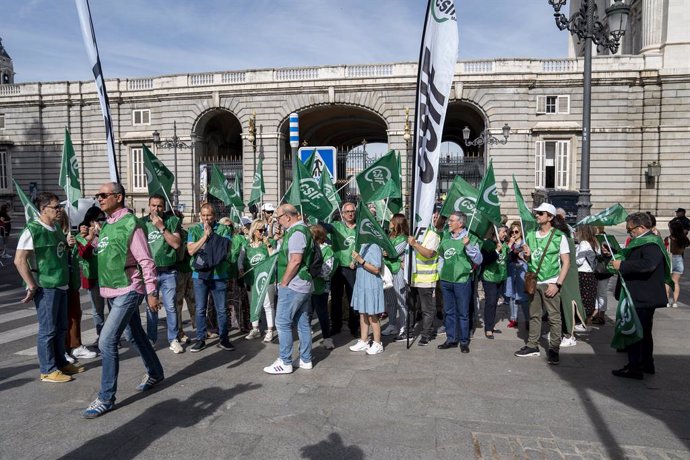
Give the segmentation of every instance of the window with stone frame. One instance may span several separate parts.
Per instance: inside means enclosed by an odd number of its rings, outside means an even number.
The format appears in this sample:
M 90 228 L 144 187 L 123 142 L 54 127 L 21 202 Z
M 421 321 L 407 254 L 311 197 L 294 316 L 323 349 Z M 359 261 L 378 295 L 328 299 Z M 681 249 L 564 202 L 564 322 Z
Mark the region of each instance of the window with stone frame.
M 11 186 L 10 153 L 6 150 L 0 150 L 0 192 L 10 192 Z
M 150 125 L 150 109 L 136 109 L 132 111 L 132 122 L 133 126 Z
M 535 142 L 535 188 L 554 189 L 569 189 L 570 185 L 570 152 L 571 140 L 541 140 Z
M 566 95 L 557 95 L 553 96 L 543 95 L 537 95 L 537 105 L 536 110 L 537 114 L 570 114 L 570 96 Z
M 131 147 L 130 164 L 130 168 L 131 192 L 147 192 L 148 190 L 146 173 L 144 163 L 143 148 L 139 147 Z

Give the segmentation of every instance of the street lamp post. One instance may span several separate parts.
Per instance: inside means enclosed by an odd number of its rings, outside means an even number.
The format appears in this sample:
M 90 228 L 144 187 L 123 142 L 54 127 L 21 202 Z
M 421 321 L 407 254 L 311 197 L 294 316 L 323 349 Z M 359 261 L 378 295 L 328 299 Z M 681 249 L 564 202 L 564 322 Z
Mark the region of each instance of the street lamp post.
M 596 0 L 583 0 L 579 10 L 569 19 L 559 11 L 566 4 L 568 0 L 547 0 L 554 9 L 554 15 L 557 27 L 561 30 L 567 30 L 578 37 L 579 41 L 584 40 L 584 69 L 582 145 L 579 200 L 577 204 L 578 208 L 578 221 L 589 215 L 591 206 L 590 180 L 591 90 L 592 44 L 596 44 L 599 49 L 608 49 L 614 54 L 619 50 L 620 38 L 625 34 L 630 7 L 624 0 L 614 0 L 614 4 L 605 10 L 607 22 L 603 23 L 598 18 Z
M 506 122 L 502 129 L 503 140 L 501 140 L 491 134 L 488 129 L 483 130 L 478 137 L 471 141 L 469 140 L 471 133 L 470 127 L 465 126 L 462 131 L 463 139 L 466 146 L 481 146 L 486 144 L 491 145 L 505 145 L 507 142 L 510 135 L 510 127 Z
M 169 149 L 172 148 L 174 155 L 174 162 L 175 188 L 173 192 L 173 207 L 178 210 L 179 202 L 179 194 L 180 194 L 178 186 L 179 178 L 178 180 L 177 153 L 178 146 L 180 148 L 189 148 L 189 146 L 178 138 L 176 132 L 176 121 L 173 122 L 173 136 L 171 139 L 161 140 L 159 132 L 157 130 L 152 133 L 153 141 L 154 144 L 161 148 Z
M 409 116 L 409 108 L 405 108 L 405 120 L 403 136 L 406 146 L 405 169 L 405 176 L 409 182 L 409 180 L 413 180 L 410 175 L 410 163 L 411 159 L 409 149 L 409 145 L 411 138 L 411 130 Z
M 256 160 L 256 112 L 253 112 L 249 119 L 248 134 L 247 140 L 252 144 L 253 154 L 253 176 L 255 176 L 257 167 Z

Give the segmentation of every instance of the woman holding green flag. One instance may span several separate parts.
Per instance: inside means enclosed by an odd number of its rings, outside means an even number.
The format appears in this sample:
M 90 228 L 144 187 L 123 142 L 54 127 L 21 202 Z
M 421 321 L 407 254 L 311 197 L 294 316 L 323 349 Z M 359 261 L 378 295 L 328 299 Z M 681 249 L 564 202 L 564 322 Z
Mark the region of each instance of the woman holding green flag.
M 489 339 L 494 339 L 494 331 L 496 312 L 499 294 L 503 289 L 508 275 L 507 271 L 508 247 L 505 243 L 508 231 L 507 227 L 503 226 L 498 229 L 498 235 L 496 238 L 495 231 L 492 239 L 488 239 L 484 241 L 481 251 L 483 260 L 481 278 L 485 294 L 484 311 L 484 323 L 485 337 Z

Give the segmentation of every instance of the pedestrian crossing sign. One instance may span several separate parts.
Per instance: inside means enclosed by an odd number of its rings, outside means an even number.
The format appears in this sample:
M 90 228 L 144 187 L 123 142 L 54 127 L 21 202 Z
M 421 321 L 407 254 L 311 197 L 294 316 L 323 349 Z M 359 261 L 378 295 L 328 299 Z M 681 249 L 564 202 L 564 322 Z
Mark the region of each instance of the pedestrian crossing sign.
M 318 181 L 323 171 L 325 170 L 329 172 L 332 180 L 335 183 L 337 179 L 337 151 L 335 147 L 329 146 L 318 146 L 314 147 L 301 147 L 298 152 L 298 158 L 305 164 L 307 164 L 312 155 L 316 155 L 312 164 L 312 170 L 310 171 L 313 177 Z

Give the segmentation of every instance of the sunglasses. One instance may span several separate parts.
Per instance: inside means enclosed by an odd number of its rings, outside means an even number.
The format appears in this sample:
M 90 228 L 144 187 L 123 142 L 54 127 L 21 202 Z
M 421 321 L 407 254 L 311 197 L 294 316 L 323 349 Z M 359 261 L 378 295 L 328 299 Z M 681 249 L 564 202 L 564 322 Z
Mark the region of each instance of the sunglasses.
M 271 211 L 265 210 L 267 211 L 263 211 L 268 214 L 273 214 L 274 212 L 275 211 Z
M 521 232 L 518 230 L 515 230 L 511 231 L 511 234 L 518 234 Z
M 351 213 L 355 213 L 355 210 L 347 210 L 342 212 L 344 213 L 342 214 L 349 213 L 347 214 Z
M 54 206 L 44 206 L 44 208 L 48 208 L 58 211 L 56 210 L 60 210 L 64 208 L 64 206 L 60 204 L 58 204 Z
M 103 200 L 109 197 L 110 196 L 115 195 L 118 193 L 114 193 L 110 192 L 112 193 L 98 193 L 94 195 L 94 199 L 99 199 Z
M 547 213 L 543 211 L 537 211 L 536 210 L 535 215 L 540 216 L 544 215 L 545 214 Z
M 275 217 L 277 219 L 283 218 L 282 217 L 286 214 L 284 213 L 282 214 L 276 214 Z
M 626 228 L 627 233 L 631 233 L 634 230 L 640 227 L 641 226 L 634 226 L 636 227 Z

